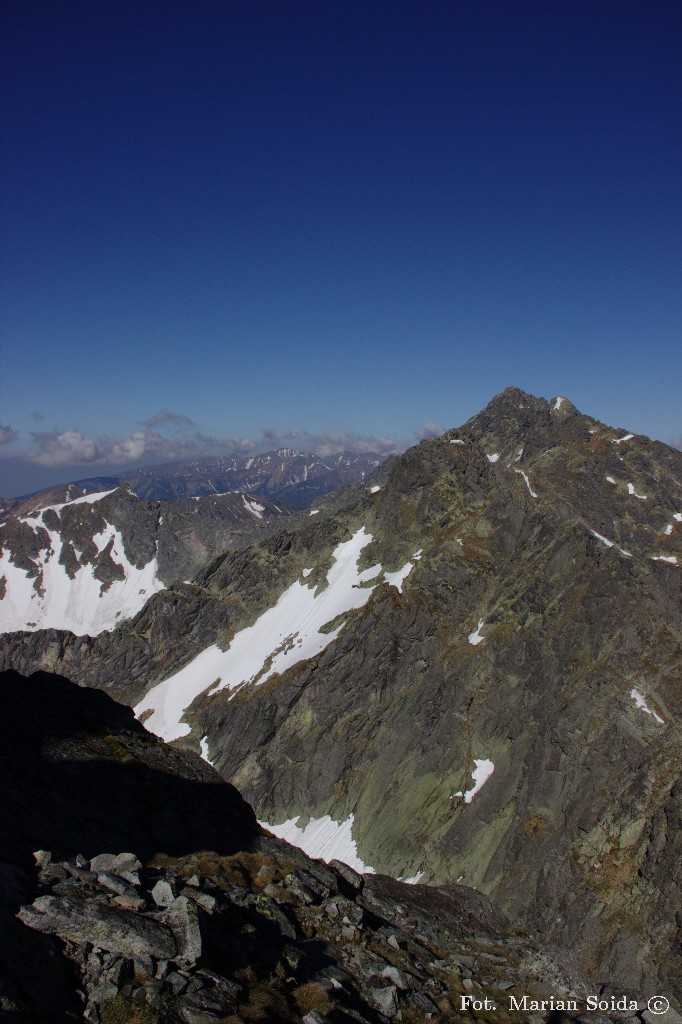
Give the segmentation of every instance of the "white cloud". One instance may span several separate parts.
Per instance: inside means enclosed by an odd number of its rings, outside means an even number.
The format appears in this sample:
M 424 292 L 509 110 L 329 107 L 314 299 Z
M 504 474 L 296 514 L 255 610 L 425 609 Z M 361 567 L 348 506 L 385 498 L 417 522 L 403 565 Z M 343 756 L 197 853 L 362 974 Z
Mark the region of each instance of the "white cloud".
M 30 460 L 42 466 L 53 466 L 89 463 L 97 461 L 98 451 L 97 444 L 91 439 L 85 437 L 77 430 L 68 430 L 61 432 L 34 432 L 32 436 L 34 443 L 38 446 L 38 451 L 29 455 Z
M 444 433 L 445 429 L 440 424 L 434 423 L 425 423 L 423 426 L 415 431 L 415 436 L 420 440 L 436 437 L 438 437 Z
M 18 432 L 8 425 L 0 426 L 0 445 L 9 444 L 18 438 Z
M 182 414 L 174 413 L 167 409 L 163 409 L 148 419 L 141 421 L 143 425 L 149 429 L 167 424 L 171 424 L 189 426 L 195 426 L 195 423 L 188 417 Z
M 386 455 L 403 450 L 392 438 L 341 431 L 314 434 L 303 430 L 296 431 L 288 428 L 280 433 L 272 428 L 263 428 L 260 437 L 230 436 L 222 438 L 198 432 L 183 431 L 176 436 L 168 437 L 151 428 L 151 424 L 177 423 L 187 426 L 190 421 L 185 417 L 163 410 L 144 422 L 147 428 L 124 436 L 113 434 L 91 438 L 75 429 L 70 430 L 32 433 L 34 448 L 26 457 L 29 462 L 45 467 L 74 466 L 119 466 L 206 457 L 213 455 L 248 455 L 284 447 L 293 447 L 325 457 L 344 451 Z

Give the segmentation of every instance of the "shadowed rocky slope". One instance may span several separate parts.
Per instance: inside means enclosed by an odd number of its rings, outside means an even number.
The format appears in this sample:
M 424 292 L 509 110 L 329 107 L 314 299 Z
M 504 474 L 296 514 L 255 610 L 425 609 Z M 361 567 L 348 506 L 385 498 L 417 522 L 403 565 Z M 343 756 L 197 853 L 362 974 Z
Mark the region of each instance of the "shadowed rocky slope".
M 170 748 L 144 730 L 129 711 L 95 690 L 79 688 L 57 676 L 0 674 L 0 784 L 2 792 L 0 883 L 0 1018 L 7 1023 L 86 1020 L 94 1024 L 246 1024 L 250 1022 L 321 1024 L 385 1024 L 389 1021 L 458 1020 L 463 1000 L 498 1000 L 500 1024 L 534 1020 L 532 1005 L 520 1011 L 509 998 L 570 1000 L 571 1016 L 578 1017 L 593 986 L 561 954 L 509 929 L 508 923 L 484 895 L 460 886 L 409 886 L 381 876 L 362 877 L 341 863 L 321 864 L 263 831 L 238 793 L 194 753 Z M 633 1007 L 644 1010 L 641 994 L 632 993 Z M 470 1019 L 486 1020 L 473 1007 Z M 652 1024 L 645 1015 L 632 1024 Z

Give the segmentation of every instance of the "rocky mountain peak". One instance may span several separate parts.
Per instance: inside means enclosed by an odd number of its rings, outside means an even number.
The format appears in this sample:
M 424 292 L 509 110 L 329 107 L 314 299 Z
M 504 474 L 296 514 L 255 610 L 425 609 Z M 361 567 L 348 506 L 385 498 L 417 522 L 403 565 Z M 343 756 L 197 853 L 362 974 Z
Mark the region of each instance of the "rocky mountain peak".
M 370 481 L 355 484 L 344 503 L 319 514 L 315 508 L 251 545 L 224 552 L 189 584 L 175 585 L 152 598 L 133 621 L 92 640 L 50 631 L 4 638 L 4 664 L 27 670 L 44 667 L 106 690 L 133 705 L 148 727 L 181 746 L 202 752 L 249 800 L 261 820 L 310 851 L 331 850 L 397 879 L 416 879 L 439 887 L 463 881 L 491 897 L 516 927 L 542 931 L 545 939 L 571 949 L 583 964 L 598 963 L 605 976 L 682 995 L 674 909 L 679 904 L 680 764 L 679 740 L 682 529 L 682 454 L 578 412 L 566 399 L 546 401 L 509 388 L 467 423 L 387 461 Z

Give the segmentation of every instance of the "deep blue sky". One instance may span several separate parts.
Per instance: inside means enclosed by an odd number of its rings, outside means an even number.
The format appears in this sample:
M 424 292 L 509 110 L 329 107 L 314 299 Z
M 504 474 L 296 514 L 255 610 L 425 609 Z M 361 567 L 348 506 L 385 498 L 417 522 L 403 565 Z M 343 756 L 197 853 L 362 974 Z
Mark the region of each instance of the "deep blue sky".
M 412 443 L 426 424 L 446 428 L 462 422 L 510 383 L 548 398 L 561 393 L 599 419 L 672 442 L 681 436 L 682 215 L 682 7 L 677 0 L 363 0 L 220 0 L 5 0 L 2 13 L 2 378 L 0 402 L 1 448 L 0 495 L 173 455 L 270 448 L 281 443 L 304 448 L 387 447 Z

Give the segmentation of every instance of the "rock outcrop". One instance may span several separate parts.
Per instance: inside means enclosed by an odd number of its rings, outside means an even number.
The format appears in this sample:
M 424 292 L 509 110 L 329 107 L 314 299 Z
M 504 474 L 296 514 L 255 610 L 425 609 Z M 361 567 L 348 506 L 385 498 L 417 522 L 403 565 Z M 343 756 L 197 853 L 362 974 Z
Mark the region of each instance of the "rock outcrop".
M 165 746 L 104 694 L 44 674 L 27 679 L 10 672 L 0 676 L 0 782 L 3 794 L 3 859 L 0 868 L 0 1016 L 10 1024 L 85 1020 L 91 1024 L 249 1024 L 376 1024 L 462 1020 L 518 1024 L 546 1019 L 599 1024 L 584 1013 L 598 995 L 603 1024 L 629 1017 L 632 1024 L 652 1024 L 642 992 L 624 992 L 586 977 L 565 954 L 515 930 L 484 894 L 461 886 L 408 885 L 380 875 L 361 875 L 342 863 L 316 861 L 261 829 L 239 795 L 195 754 Z M 661 1024 L 680 1024 L 672 1012 L 660 1017 Z M 38 700 L 44 714 L 34 716 Z

